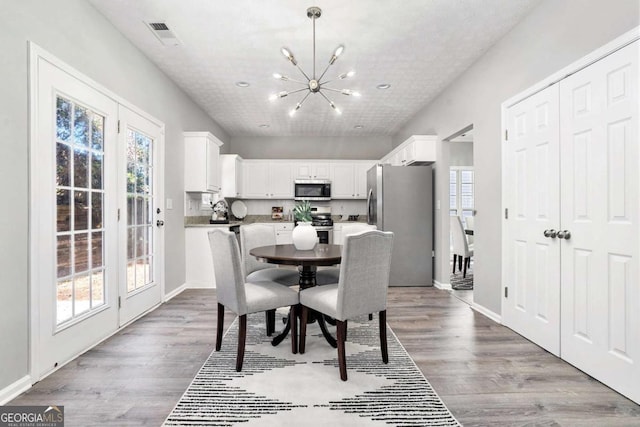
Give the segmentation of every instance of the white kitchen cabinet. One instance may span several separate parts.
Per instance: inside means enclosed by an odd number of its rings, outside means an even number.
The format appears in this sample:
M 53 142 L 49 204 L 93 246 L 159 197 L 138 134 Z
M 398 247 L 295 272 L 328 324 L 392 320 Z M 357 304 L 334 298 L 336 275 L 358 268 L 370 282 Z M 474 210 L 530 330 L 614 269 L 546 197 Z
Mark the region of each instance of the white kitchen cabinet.
M 216 286 L 214 271 L 210 247 L 208 237 L 208 232 L 221 226 L 213 226 L 209 227 L 191 227 L 185 228 L 185 255 L 186 283 L 187 287 L 194 288 L 215 288 Z
M 372 160 L 367 160 L 363 161 L 343 162 L 335 162 L 331 164 L 332 199 L 366 199 L 366 173 L 376 162 Z
M 414 135 L 409 138 L 381 159 L 381 163 L 385 163 L 398 166 L 421 165 L 430 164 L 436 162 L 436 146 L 437 136 L 433 135 Z
M 279 223 L 275 225 L 276 237 L 276 244 L 291 244 L 293 243 L 292 239 L 293 223 Z
M 331 178 L 332 186 L 331 184 L 332 198 L 335 199 L 348 199 L 355 198 L 355 165 L 351 162 L 347 162 L 343 163 L 331 163 Z
M 283 199 L 293 199 L 293 183 L 292 172 L 293 166 L 291 162 L 286 162 L 259 160 L 245 160 L 243 163 L 243 186 L 242 197 L 250 199 L 268 199 L 272 198 Z
M 293 179 L 330 179 L 331 175 L 330 167 L 330 163 L 324 162 L 296 162 L 294 165 L 293 175 Z
M 235 154 L 224 154 L 220 156 L 221 180 L 221 186 L 220 193 L 221 197 L 242 197 L 242 166 L 243 162 L 241 157 Z
M 208 132 L 184 132 L 185 148 L 185 191 L 190 192 L 218 192 L 220 188 L 219 148 L 224 144 L 212 134 Z
M 367 174 L 368 170 L 372 168 L 377 162 L 373 161 L 364 161 L 356 163 L 355 168 L 355 198 L 363 199 L 367 199 Z

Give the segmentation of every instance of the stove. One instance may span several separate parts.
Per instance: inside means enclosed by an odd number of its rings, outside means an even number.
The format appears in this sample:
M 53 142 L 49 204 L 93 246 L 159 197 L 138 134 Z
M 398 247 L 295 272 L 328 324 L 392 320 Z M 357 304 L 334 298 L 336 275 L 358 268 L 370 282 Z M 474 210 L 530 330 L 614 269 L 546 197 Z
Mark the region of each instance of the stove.
M 323 206 L 312 206 L 311 211 L 312 222 L 311 224 L 315 229 L 318 235 L 320 243 L 324 243 L 333 244 L 333 221 L 331 217 L 331 208 Z

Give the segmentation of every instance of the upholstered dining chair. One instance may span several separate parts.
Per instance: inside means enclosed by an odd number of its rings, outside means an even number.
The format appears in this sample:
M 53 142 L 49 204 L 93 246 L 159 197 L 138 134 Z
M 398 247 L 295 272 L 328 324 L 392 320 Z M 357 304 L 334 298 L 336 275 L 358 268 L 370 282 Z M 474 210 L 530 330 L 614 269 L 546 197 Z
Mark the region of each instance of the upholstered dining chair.
M 348 235 L 345 238 L 340 269 L 339 283 L 308 288 L 300 292 L 300 303 L 302 307 L 299 351 L 302 355 L 305 351 L 306 337 L 306 320 L 311 309 L 336 319 L 338 356 L 340 377 L 343 381 L 347 380 L 345 345 L 348 319 L 374 312 L 379 312 L 379 330 L 382 359 L 384 363 L 388 363 L 386 320 L 387 297 L 393 240 L 393 233 L 372 230 L 356 234 Z
M 271 245 L 276 245 L 276 235 L 274 227 L 266 224 L 249 224 L 240 226 L 240 242 L 242 258 L 248 282 L 265 280 L 275 282 L 287 286 L 298 284 L 299 280 L 299 273 L 295 270 L 284 268 L 279 268 L 275 265 L 259 261 L 248 252 L 255 247 Z M 275 330 L 275 310 L 270 310 L 265 313 L 266 317 L 266 332 L 269 337 Z
M 334 244 L 342 245 L 344 242 L 344 238 L 348 235 L 355 234 L 364 231 L 373 230 L 377 229 L 376 225 L 372 225 L 365 223 L 351 223 L 342 225 L 342 238 L 334 241 Z M 340 269 L 339 267 L 331 267 L 323 269 L 319 269 L 316 274 L 316 281 L 318 285 L 322 285 L 336 283 L 338 282 Z
M 463 278 L 466 278 L 467 267 L 470 266 L 470 261 L 473 254 L 473 247 L 469 245 L 467 240 L 461 220 L 459 216 L 450 216 L 450 226 L 452 237 L 452 245 L 451 249 L 454 257 L 453 262 L 453 273 L 455 273 L 456 265 L 456 261 L 458 264 L 458 270 L 463 269 Z
M 465 230 L 474 230 L 474 216 L 465 216 L 464 220 L 465 224 Z M 471 245 L 473 244 L 474 236 L 465 233 L 467 240 L 468 244 Z
M 216 281 L 216 291 L 218 304 L 217 320 L 216 351 L 219 351 L 221 347 L 224 322 L 224 311 L 227 307 L 239 316 L 239 327 L 236 363 L 236 371 L 242 371 L 247 330 L 247 314 L 275 309 L 281 307 L 290 306 L 292 330 L 292 352 L 297 354 L 297 326 L 295 320 L 295 308 L 299 301 L 298 293 L 294 290 L 273 281 L 255 281 L 245 282 L 245 276 L 237 240 L 234 233 L 221 229 L 217 229 L 208 233 L 213 262 Z

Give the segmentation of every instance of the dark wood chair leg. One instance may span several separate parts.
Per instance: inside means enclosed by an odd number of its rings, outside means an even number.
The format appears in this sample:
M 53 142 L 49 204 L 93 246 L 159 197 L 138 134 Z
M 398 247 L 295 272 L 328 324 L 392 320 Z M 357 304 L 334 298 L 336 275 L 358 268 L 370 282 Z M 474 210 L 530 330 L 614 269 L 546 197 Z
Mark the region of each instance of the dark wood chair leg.
M 224 306 L 220 303 L 218 303 L 217 308 L 217 320 L 216 341 L 215 350 L 220 351 L 223 332 L 224 322 Z
M 337 332 L 337 344 L 338 356 L 340 375 L 341 380 L 346 381 L 347 379 L 346 358 L 345 351 L 346 329 L 347 325 L 346 321 L 342 321 L 336 320 Z
M 453 267 L 452 274 L 455 274 L 456 264 L 457 260 L 457 256 L 455 253 L 453 256 Z
M 246 339 L 247 331 L 247 314 L 239 316 L 239 326 L 238 343 L 236 365 L 236 371 L 239 372 L 242 370 L 244 355 Z
M 299 337 L 299 354 L 305 354 L 306 334 L 306 328 L 308 316 L 308 308 L 305 306 L 300 306 L 301 308 L 300 330 Z
M 298 312 L 297 314 L 298 309 L 298 305 L 292 305 L 290 311 L 290 321 L 291 329 L 292 353 L 297 355 L 298 349 L 298 330 L 297 323 Z
M 464 261 L 463 274 L 463 278 L 466 278 L 467 264 L 467 262 L 468 258 L 465 258 Z
M 266 325 L 266 330 L 267 336 L 272 336 L 272 335 L 275 331 L 275 319 L 276 309 L 271 309 L 273 310 L 269 310 L 265 311 Z
M 458 271 L 461 271 L 462 269 L 462 265 L 463 257 L 464 256 L 460 255 L 458 257 Z
M 388 363 L 388 353 L 387 342 L 386 319 L 386 310 L 384 310 L 379 312 L 379 326 L 380 344 L 383 362 L 386 364 Z

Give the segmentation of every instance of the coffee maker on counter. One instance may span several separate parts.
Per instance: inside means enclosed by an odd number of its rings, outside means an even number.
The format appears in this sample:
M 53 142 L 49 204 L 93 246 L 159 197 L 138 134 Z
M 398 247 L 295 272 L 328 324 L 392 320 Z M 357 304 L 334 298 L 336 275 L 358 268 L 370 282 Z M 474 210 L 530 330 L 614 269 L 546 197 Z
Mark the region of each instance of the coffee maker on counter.
M 210 219 L 210 224 L 229 224 L 228 211 L 228 206 L 225 200 L 220 200 L 213 205 L 213 212 L 211 220 Z

